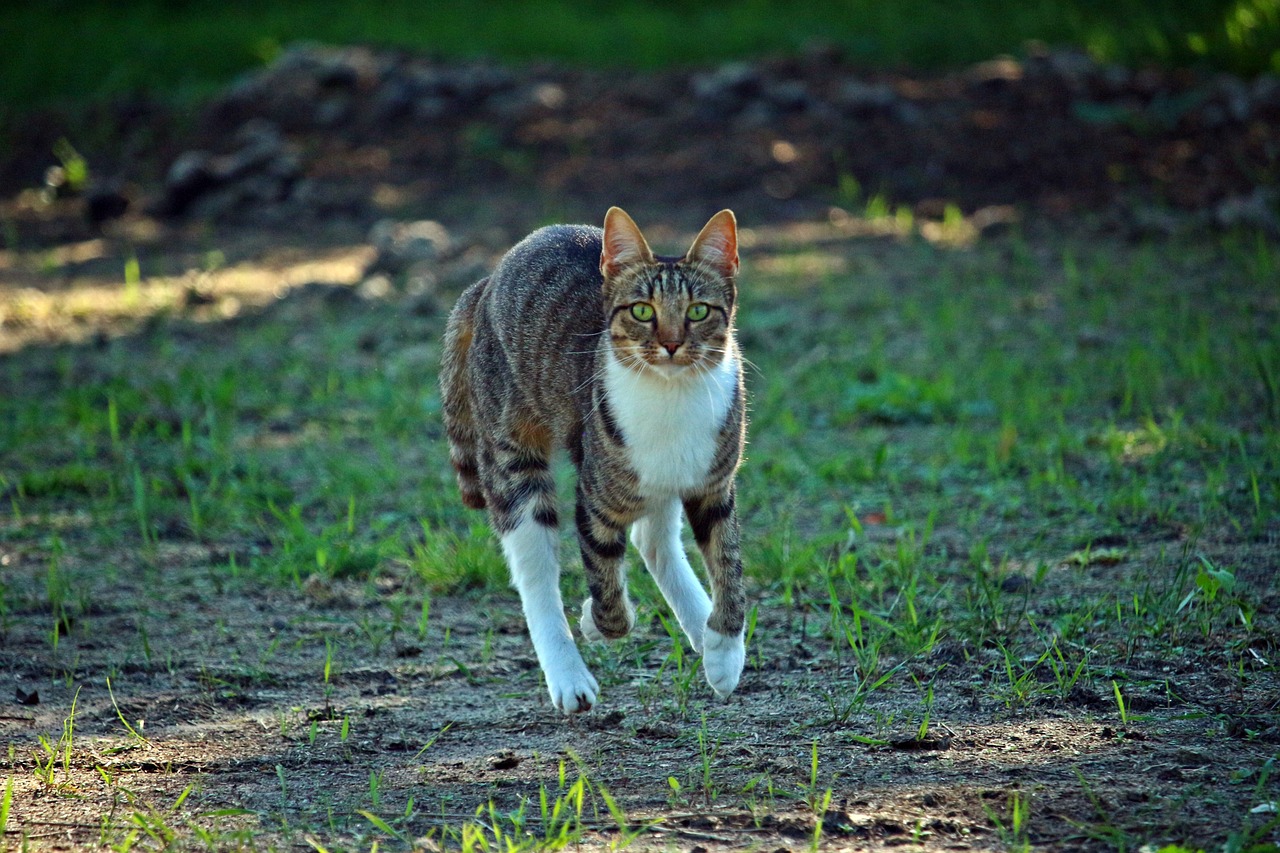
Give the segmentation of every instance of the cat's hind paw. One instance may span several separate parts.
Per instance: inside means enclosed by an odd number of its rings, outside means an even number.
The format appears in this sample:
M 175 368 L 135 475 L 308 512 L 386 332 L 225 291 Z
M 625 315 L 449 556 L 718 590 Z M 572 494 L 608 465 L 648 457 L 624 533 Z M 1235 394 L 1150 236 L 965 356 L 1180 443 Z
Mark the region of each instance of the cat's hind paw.
M 707 627 L 703 636 L 703 666 L 708 683 L 722 700 L 731 694 L 738 684 L 745 664 L 745 645 L 743 633 L 726 635 Z
M 600 631 L 595 622 L 592 613 L 592 598 L 588 597 L 583 601 L 579 628 L 583 638 L 590 642 L 601 642 L 607 639 Z

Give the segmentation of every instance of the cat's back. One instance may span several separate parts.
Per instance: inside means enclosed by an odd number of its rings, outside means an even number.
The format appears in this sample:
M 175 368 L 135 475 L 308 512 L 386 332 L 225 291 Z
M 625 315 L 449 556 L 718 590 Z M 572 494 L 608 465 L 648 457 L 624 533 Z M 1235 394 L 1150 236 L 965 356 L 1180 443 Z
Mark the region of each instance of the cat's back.
M 489 291 L 501 307 L 523 311 L 552 303 L 561 304 L 565 299 L 579 301 L 588 296 L 594 309 L 599 307 L 602 279 L 599 269 L 603 232 L 598 228 L 586 225 L 550 225 L 532 232 L 507 252 L 492 273 Z
M 569 400 L 586 388 L 588 379 L 595 373 L 596 344 L 606 325 L 602 295 L 603 279 L 599 269 L 603 231 L 587 225 L 551 225 L 532 232 L 504 255 L 476 296 L 475 317 L 476 345 L 473 357 L 481 373 L 506 385 L 506 393 L 520 395 L 548 418 L 569 424 L 576 416 L 577 406 Z

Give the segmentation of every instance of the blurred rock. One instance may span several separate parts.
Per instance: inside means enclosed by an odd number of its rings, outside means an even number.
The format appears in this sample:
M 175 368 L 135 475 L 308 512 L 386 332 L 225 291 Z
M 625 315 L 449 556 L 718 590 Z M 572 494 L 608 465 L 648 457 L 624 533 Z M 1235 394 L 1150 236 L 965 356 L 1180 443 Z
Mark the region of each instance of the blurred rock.
M 406 222 L 384 219 L 374 224 L 369 235 L 369 241 L 378 252 L 366 273 L 383 272 L 398 276 L 419 264 L 438 262 L 448 256 L 452 250 L 452 241 L 446 228 L 438 222 L 427 220 Z
M 123 193 L 119 183 L 104 181 L 91 184 L 85 195 L 85 216 L 91 224 L 97 226 L 109 220 L 122 217 L 129 207 L 129 200 Z
M 738 112 L 750 101 L 761 93 L 763 86 L 763 78 L 759 69 L 749 62 L 731 62 L 723 65 L 713 71 L 694 75 L 691 81 L 692 92 L 703 107 L 719 115 L 726 116 Z
M 1234 228 L 1239 227 L 1256 228 L 1274 236 L 1280 234 L 1280 200 L 1276 192 L 1263 187 L 1258 187 L 1250 194 L 1230 197 L 1219 203 L 1212 212 L 1213 222 L 1222 228 Z
M 162 197 L 155 209 L 163 215 L 176 216 L 192 213 L 202 218 L 223 219 L 249 207 L 273 204 L 287 199 L 303 171 L 296 155 L 288 148 L 278 126 L 264 119 L 254 119 L 242 126 L 232 138 L 236 146 L 230 153 L 216 156 L 203 151 L 188 151 L 178 156 L 168 170 Z
M 899 97 L 890 85 L 885 84 L 867 83 L 855 79 L 851 79 L 842 84 L 837 91 L 836 103 L 843 111 L 856 115 L 887 111 L 898 103 Z

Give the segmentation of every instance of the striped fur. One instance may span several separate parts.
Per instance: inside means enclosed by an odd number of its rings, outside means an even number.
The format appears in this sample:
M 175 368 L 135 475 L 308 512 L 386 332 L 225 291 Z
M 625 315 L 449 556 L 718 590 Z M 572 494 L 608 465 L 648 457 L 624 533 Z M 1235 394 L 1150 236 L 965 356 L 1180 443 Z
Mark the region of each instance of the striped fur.
M 737 260 L 736 222 L 727 210 L 711 218 L 684 257 L 656 257 L 629 216 L 613 207 L 601 228 L 556 225 L 536 231 L 509 251 L 492 273 L 463 292 L 447 325 L 441 377 L 445 426 L 464 504 L 487 509 L 524 604 L 526 620 L 554 704 L 568 714 L 592 707 L 598 689 L 574 645 L 559 595 L 554 533 L 560 521 L 550 463 L 553 450 L 566 448 L 578 472 L 574 523 L 590 596 L 582 605 L 581 632 L 590 639 L 612 639 L 629 633 L 636 619 L 626 587 L 625 555 L 628 530 L 690 640 L 703 655 L 708 681 L 721 696 L 734 690 L 742 668 L 745 609 L 734 486 L 747 426 L 741 360 L 734 337 Z M 679 540 L 681 512 L 689 519 L 711 580 L 711 597 L 697 581 Z

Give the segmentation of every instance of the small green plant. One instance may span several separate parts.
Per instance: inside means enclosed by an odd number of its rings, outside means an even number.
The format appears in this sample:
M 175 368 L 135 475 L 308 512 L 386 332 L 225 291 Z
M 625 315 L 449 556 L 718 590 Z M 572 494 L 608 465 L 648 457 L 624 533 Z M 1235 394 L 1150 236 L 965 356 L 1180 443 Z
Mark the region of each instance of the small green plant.
M 983 801 L 983 809 L 996 830 L 1005 848 L 1013 853 L 1029 853 L 1031 846 L 1029 835 L 1030 799 L 1018 791 L 1010 791 L 1008 798 L 1006 812 L 1002 817 Z
M 827 787 L 820 801 L 813 804 L 814 826 L 810 848 L 815 853 L 820 849 L 822 836 L 825 825 L 825 817 L 830 807 L 833 795 L 833 789 Z
M 106 678 L 106 684 L 111 702 L 118 719 L 130 737 L 132 746 L 150 745 L 150 741 L 138 732 L 125 718 L 116 700 L 112 687 L 110 678 Z
M 700 761 L 700 788 L 704 804 L 709 807 L 718 799 L 719 792 L 713 778 L 713 766 L 716 755 L 720 747 L 719 739 L 712 745 L 708 744 L 709 737 L 705 713 L 702 717 L 701 725 L 696 734 Z
M 1113 696 L 1117 707 L 1119 717 L 1122 724 L 1127 726 L 1130 719 L 1124 698 L 1119 686 L 1115 680 L 1111 680 L 1111 684 L 1113 692 Z
M 414 760 L 419 759 L 425 753 L 433 747 L 440 738 L 451 729 L 454 723 L 448 723 L 443 727 L 421 747 L 415 755 Z
M 38 736 L 39 751 L 35 757 L 35 775 L 48 788 L 70 789 L 71 785 L 71 763 L 75 724 L 75 717 L 79 691 L 77 687 L 68 715 L 65 719 L 59 739 L 54 743 L 43 735 Z M 62 783 L 57 782 L 57 773 L 60 766 L 62 771 Z
M 5 789 L 3 796 L 0 800 L 0 838 L 3 838 L 7 831 L 13 796 L 13 777 L 9 775 L 6 779 Z
M 60 177 L 65 186 L 73 192 L 79 193 L 86 189 L 90 176 L 88 162 L 72 145 L 66 138 L 60 138 L 54 145 L 53 152 L 60 162 Z

